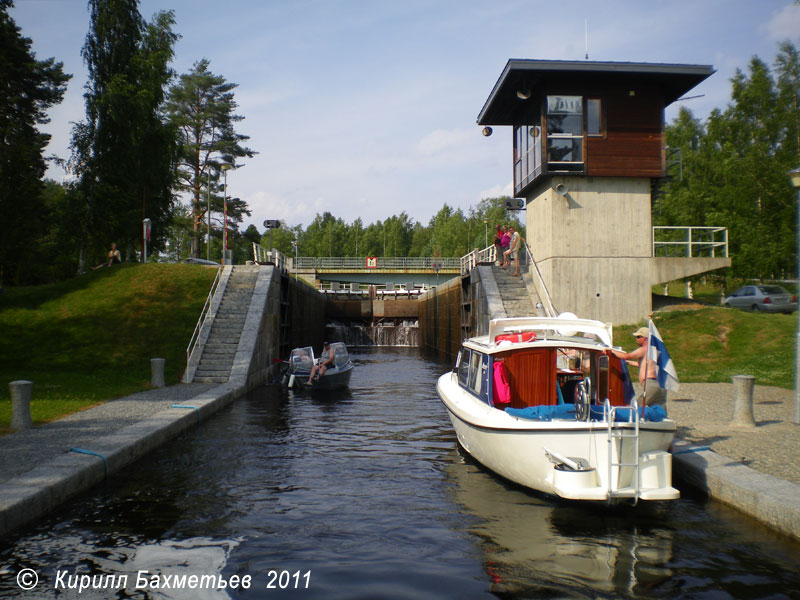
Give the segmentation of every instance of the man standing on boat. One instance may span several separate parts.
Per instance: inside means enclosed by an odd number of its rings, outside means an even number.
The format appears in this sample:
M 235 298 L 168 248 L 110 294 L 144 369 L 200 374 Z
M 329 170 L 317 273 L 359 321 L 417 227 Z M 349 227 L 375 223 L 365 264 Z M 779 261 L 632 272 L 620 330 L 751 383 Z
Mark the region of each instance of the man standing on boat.
M 314 379 L 318 379 L 324 375 L 327 369 L 334 366 L 335 352 L 327 340 L 324 344 L 323 352 L 318 362 L 313 366 L 307 383 L 311 384 Z
M 666 411 L 667 393 L 665 389 L 661 387 L 657 378 L 656 361 L 646 358 L 649 332 L 648 327 L 642 327 L 633 333 L 638 347 L 630 353 L 623 352 L 618 350 L 612 350 L 615 356 L 626 361 L 639 369 L 639 382 L 641 390 L 635 399 L 639 405 L 643 396 L 648 406 L 659 405 Z

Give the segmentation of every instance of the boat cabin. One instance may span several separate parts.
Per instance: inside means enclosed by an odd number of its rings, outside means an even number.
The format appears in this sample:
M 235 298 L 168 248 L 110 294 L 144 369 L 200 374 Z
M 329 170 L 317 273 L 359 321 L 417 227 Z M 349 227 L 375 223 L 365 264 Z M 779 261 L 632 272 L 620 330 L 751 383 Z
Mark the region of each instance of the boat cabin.
M 598 323 L 579 331 L 569 331 L 578 322 L 560 321 L 558 326 L 553 326 L 554 321 L 535 319 L 494 319 L 490 324 L 489 335 L 466 341 L 457 359 L 456 366 L 459 386 L 489 405 L 499 409 L 572 404 L 577 403 L 582 387 L 592 405 L 602 405 L 607 399 L 612 406 L 627 406 L 634 393 L 625 363 L 611 352 L 610 326 Z

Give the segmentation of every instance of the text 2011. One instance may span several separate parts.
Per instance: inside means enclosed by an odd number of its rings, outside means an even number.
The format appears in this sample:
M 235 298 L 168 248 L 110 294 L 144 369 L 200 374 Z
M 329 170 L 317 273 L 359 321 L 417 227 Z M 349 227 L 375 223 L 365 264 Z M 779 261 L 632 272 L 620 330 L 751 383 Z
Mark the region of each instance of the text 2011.
M 287 570 L 270 570 L 268 573 L 267 589 L 308 589 L 310 584 L 311 576 L 311 569 L 303 573 L 300 571 L 291 572 Z

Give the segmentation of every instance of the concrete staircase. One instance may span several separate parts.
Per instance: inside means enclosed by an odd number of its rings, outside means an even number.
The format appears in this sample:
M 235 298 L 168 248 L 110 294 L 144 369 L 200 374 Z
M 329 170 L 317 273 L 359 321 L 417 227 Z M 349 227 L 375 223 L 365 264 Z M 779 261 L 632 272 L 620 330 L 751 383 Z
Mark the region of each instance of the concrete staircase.
M 228 381 L 253 295 L 255 284 L 258 277 L 258 270 L 246 267 L 234 267 L 226 287 L 198 365 L 192 381 L 196 383 L 224 383 Z
M 532 285 L 526 284 L 526 278 L 530 276 L 521 270 L 522 276 L 512 277 L 513 266 L 506 270 L 493 266 L 492 271 L 499 290 L 505 312 L 507 317 L 519 317 L 540 316 L 544 313 L 536 307 L 540 300 Z

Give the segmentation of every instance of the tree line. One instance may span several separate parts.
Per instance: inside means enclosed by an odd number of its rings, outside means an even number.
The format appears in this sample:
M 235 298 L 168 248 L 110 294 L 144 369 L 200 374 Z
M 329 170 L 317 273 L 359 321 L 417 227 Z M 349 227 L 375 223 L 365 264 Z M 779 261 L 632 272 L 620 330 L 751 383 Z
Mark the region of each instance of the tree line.
M 732 79 L 731 101 L 726 108 L 713 110 L 704 123 L 685 107 L 681 109 L 678 116 L 666 129 L 666 146 L 680 150 L 680 162 L 675 163 L 671 180 L 659 194 L 654 194 L 653 223 L 659 225 L 727 226 L 732 267 L 729 275 L 738 279 L 793 279 L 797 277 L 797 201 L 786 172 L 800 166 L 800 54 L 794 44 L 783 42 L 771 68 L 757 56 L 752 58 L 746 71 L 738 69 Z
M 9 13 L 14 0 L 0 0 L 0 185 L 0 283 L 21 284 L 43 283 L 71 277 L 103 259 L 111 241 L 115 241 L 127 260 L 141 260 L 145 237 L 142 220 L 150 218 L 152 236 L 146 243 L 158 260 L 176 260 L 192 256 L 217 260 L 221 255 L 224 172 L 241 167 L 257 152 L 246 146 L 249 137 L 236 130 L 245 118 L 236 114 L 235 84 L 212 72 L 207 58 L 199 59 L 188 73 L 177 75 L 170 66 L 178 35 L 173 11 L 158 11 L 149 22 L 140 16 L 138 0 L 88 0 L 89 26 L 82 52 L 90 76 L 85 87 L 85 119 L 73 126 L 70 157 L 66 160 L 43 156 L 50 137 L 38 129 L 48 122 L 47 110 L 62 101 L 70 77 L 55 58 L 39 60 Z M 659 225 L 728 227 L 733 267 L 728 275 L 738 278 L 778 278 L 795 276 L 797 261 L 797 206 L 785 172 L 800 165 L 800 56 L 791 42 L 781 44 L 772 69 L 756 56 L 732 78 L 731 103 L 702 121 L 685 108 L 666 128 L 666 143 L 681 156 L 667 183 L 656 187 L 653 196 L 653 223 Z M 251 209 L 239 198 L 228 198 L 228 236 L 236 263 L 250 258 L 251 242 L 274 247 L 288 255 L 319 256 L 460 256 L 491 241 L 495 223 L 521 225 L 504 207 L 502 198 L 488 198 L 464 211 L 445 204 L 426 224 L 417 222 L 404 212 L 367 225 L 360 218 L 348 223 L 327 211 L 305 227 L 283 223 L 281 228 L 262 233 L 254 226 L 238 230 Z M 74 178 L 63 185 L 43 179 L 49 160 L 58 161 Z
M 378 257 L 460 257 L 477 248 L 481 249 L 493 243 L 496 225 L 512 225 L 524 235 L 524 225 L 519 218 L 519 213 L 505 209 L 505 197 L 483 199 L 466 211 L 445 204 L 430 220 L 427 225 L 414 221 L 405 212 L 365 225 L 360 217 L 349 224 L 329 212 L 319 213 L 306 229 L 299 225 L 289 226 L 285 224 L 252 240 L 267 248 L 271 247 L 293 257 L 296 248 L 298 256 L 325 257 L 329 256 Z M 256 229 L 252 226 L 251 237 L 259 235 Z

